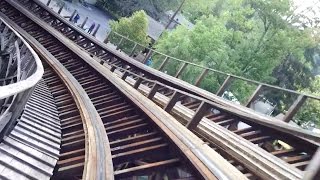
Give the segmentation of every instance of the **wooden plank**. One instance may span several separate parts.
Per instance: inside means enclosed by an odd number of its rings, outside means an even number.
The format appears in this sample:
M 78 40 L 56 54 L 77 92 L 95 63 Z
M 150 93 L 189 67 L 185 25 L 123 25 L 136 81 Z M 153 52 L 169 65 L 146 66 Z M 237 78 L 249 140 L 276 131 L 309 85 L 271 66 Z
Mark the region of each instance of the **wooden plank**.
M 148 172 L 157 171 L 155 170 L 160 169 L 166 167 L 166 168 L 171 167 L 176 167 L 180 161 L 180 160 L 176 158 L 177 159 L 173 159 L 161 161 L 153 163 L 149 163 L 135 167 L 129 168 L 122 170 L 115 171 L 115 173 L 114 173 L 116 178 L 121 178 L 128 177 L 136 175 L 142 175 L 147 173 Z
M 292 104 L 287 112 L 283 118 L 283 121 L 286 122 L 290 122 L 294 116 L 305 102 L 307 98 L 307 97 L 303 95 L 299 95 L 298 97 L 293 104 Z
M 175 91 L 167 105 L 164 107 L 164 109 L 166 112 L 170 112 L 175 105 L 180 99 L 181 95 L 181 93 L 180 93 L 176 91 Z
M 194 84 L 195 86 L 199 86 L 201 82 L 205 76 L 208 72 L 208 69 L 204 69 L 197 79 Z
M 169 58 L 168 56 L 165 56 L 165 58 L 161 64 L 158 69 L 159 71 L 163 71 L 162 70 L 167 63 Z
M 313 157 L 311 161 L 307 167 L 305 172 L 304 175 L 303 179 L 308 180 L 319 180 L 320 178 L 320 149 L 319 147 L 317 151 L 313 156 Z
M 225 80 L 216 93 L 217 96 L 221 96 L 229 86 L 232 82 L 233 81 L 233 77 L 230 75 L 229 74 Z
M 203 117 L 204 117 L 210 106 L 205 102 L 201 102 L 200 106 L 199 107 L 194 115 L 191 120 L 187 123 L 186 127 L 189 129 L 194 129 L 199 123 Z
M 188 64 L 187 64 L 185 61 L 177 72 L 174 77 L 178 78 L 182 73 Z

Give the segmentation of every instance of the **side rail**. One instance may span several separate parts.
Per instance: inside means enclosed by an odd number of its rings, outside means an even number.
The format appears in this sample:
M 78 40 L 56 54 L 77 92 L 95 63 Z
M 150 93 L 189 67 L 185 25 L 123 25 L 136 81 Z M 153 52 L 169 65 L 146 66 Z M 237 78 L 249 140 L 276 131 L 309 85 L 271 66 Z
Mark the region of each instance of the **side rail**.
M 79 27 L 70 22 L 78 12 L 76 10 L 67 18 L 60 16 L 63 6 L 60 7 L 57 13 L 48 7 L 52 0 L 48 0 L 46 5 L 37 0 L 22 1 L 42 18 L 54 27 L 58 29 L 70 39 L 80 46 L 90 54 L 104 61 L 111 58 L 116 61 L 112 62 L 120 67 L 127 65 L 155 80 L 161 81 L 168 85 L 201 97 L 229 106 L 235 103 L 224 102 L 213 95 L 221 96 L 242 105 L 237 107 L 245 111 L 249 110 L 241 107 L 245 106 L 264 114 L 278 116 L 277 118 L 287 122 L 293 120 L 298 120 L 296 114 L 300 112 L 304 113 L 313 104 L 319 102 L 320 97 L 306 94 L 256 81 L 235 75 L 230 74 L 173 57 L 167 55 L 133 41 L 129 38 L 115 32 L 110 32 L 105 42 L 109 40 L 115 45 L 117 50 L 121 50 L 122 52 L 118 51 L 94 38 L 99 26 L 95 29 L 92 36 L 83 31 L 83 27 L 87 22 L 88 16 Z M 144 65 L 150 58 L 158 60 L 151 68 Z M 191 71 L 199 72 L 191 79 L 185 79 L 185 75 Z M 273 101 L 276 93 L 278 99 L 284 101 L 286 106 L 280 105 Z M 240 84 L 244 87 L 239 92 L 235 92 L 235 96 L 231 95 Z M 237 94 L 245 93 L 245 97 L 241 97 L 237 101 Z M 133 58 L 143 63 L 137 62 L 131 58 Z M 168 70 L 175 66 L 174 70 Z M 144 51 L 145 54 L 140 53 Z M 161 71 L 166 73 L 158 72 Z
M 38 56 L 24 39 L 10 26 L 0 17 L 0 142 L 6 134 L 10 132 L 17 119 L 20 115 L 26 103 L 38 81 L 41 79 L 44 72 L 42 64 Z
M 241 104 L 247 107 L 251 107 L 253 109 L 259 109 L 258 105 L 263 103 L 265 109 L 262 113 L 270 115 L 277 104 L 272 104 L 272 102 L 268 101 L 268 95 L 275 93 L 279 93 L 280 95 L 284 95 L 288 98 L 294 99 L 291 103 L 288 109 L 284 110 L 285 114 L 281 119 L 285 122 L 291 121 L 296 114 L 308 100 L 313 101 L 320 101 L 320 97 L 312 95 L 305 94 L 295 91 L 264 83 L 249 79 L 239 76 L 226 73 L 221 71 L 183 60 L 164 54 L 154 49 L 147 47 L 132 40 L 125 36 L 111 30 L 106 38 L 105 42 L 110 42 L 115 45 L 118 50 L 122 50 L 131 57 L 132 57 L 144 64 L 148 64 L 147 61 L 153 58 L 158 59 L 157 63 L 151 67 L 166 73 L 169 66 L 180 66 L 176 71 L 170 73 L 171 76 L 184 80 L 182 76 L 187 73 L 188 70 L 198 70 L 199 72 L 198 76 L 194 78 L 194 81 L 189 83 L 209 91 L 211 91 L 205 87 L 201 87 L 203 82 L 214 76 L 222 82 L 218 83 L 216 87 L 212 87 L 217 91 L 213 92 L 218 96 L 228 96 L 227 92 L 232 91 L 232 85 L 239 83 L 245 84 L 252 93 Z M 142 50 L 144 50 L 145 54 L 142 54 Z

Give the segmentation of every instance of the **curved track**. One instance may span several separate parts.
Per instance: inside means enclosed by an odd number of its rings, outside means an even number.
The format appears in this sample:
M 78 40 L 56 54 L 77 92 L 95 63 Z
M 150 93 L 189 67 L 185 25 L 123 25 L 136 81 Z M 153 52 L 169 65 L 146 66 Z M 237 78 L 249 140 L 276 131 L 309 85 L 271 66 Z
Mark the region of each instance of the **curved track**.
M 72 96 L 68 92 L 51 70 L 46 69 L 45 80 L 52 89 L 52 93 L 57 101 L 62 128 L 63 133 L 62 137 L 61 154 L 54 177 L 59 179 L 65 177 L 91 179 L 124 179 L 142 176 L 151 178 L 188 179 L 214 179 L 218 176 L 224 174 L 217 170 L 213 172 L 196 156 L 204 156 L 193 152 L 201 153 L 202 150 L 197 150 L 196 146 L 191 147 L 177 138 L 159 119 L 150 117 L 150 111 L 143 110 L 126 94 L 113 84 L 115 80 L 111 82 L 86 63 L 78 54 L 72 51 L 62 43 L 39 26 L 35 24 L 13 8 L 1 2 L 1 10 L 8 18 L 18 24 L 13 26 L 23 33 L 37 51 L 55 71 L 60 73 L 64 83 L 69 82 L 68 88 Z M 87 117 L 82 111 L 95 111 L 98 113 L 95 118 L 102 121 L 94 123 L 94 118 Z M 90 128 L 95 128 L 94 136 L 90 136 Z M 85 99 L 87 104 L 82 106 L 80 101 Z M 123 88 L 129 85 L 117 85 Z M 94 110 L 90 106 L 91 101 L 94 106 Z M 100 131 L 104 127 L 105 135 Z M 95 151 L 90 151 L 93 145 Z M 102 142 L 104 136 L 108 138 Z M 198 142 L 199 148 L 203 146 Z M 237 171 L 230 166 L 232 171 Z M 71 97 L 77 97 L 74 101 Z M 87 175 L 91 173 L 93 176 Z
M 101 59 L 102 65 L 105 61 L 113 72 L 121 75 L 123 79 L 147 95 L 153 91 L 151 98 L 167 111 L 179 118 L 184 125 L 193 117 L 183 117 L 174 111 L 179 107 L 175 106 L 177 102 L 181 102 L 181 109 L 195 115 L 205 103 L 208 107 L 202 114 L 200 118 L 206 116 L 197 127 L 190 128 L 200 137 L 209 142 L 211 147 L 216 150 L 246 176 L 253 179 L 260 178 L 277 178 L 281 177 L 302 178 L 303 172 L 319 146 L 319 137 L 291 127 L 287 125 L 275 125 L 270 121 L 264 121 L 265 119 L 255 115 L 251 116 L 247 112 L 243 112 L 215 102 L 195 96 L 199 94 L 186 89 L 180 82 L 165 80 L 161 77 L 146 71 L 134 63 L 130 63 L 121 53 L 114 52 L 97 45 L 98 43 L 63 20 L 59 19 L 48 11 L 32 1 L 21 1 L 23 5 L 36 15 L 45 21 L 90 54 Z M 2 12 L 32 36 L 58 60 L 74 77 L 80 84 L 88 95 L 104 123 L 109 138 L 116 177 L 123 177 L 118 173 L 133 170 L 134 166 L 146 167 L 141 164 L 129 164 L 123 165 L 124 161 L 118 158 L 117 151 L 121 154 L 121 150 L 115 150 L 113 146 L 114 136 L 121 139 L 121 133 L 127 130 L 144 134 L 159 132 L 152 129 L 156 127 L 142 111 L 137 111 L 137 107 L 118 90 L 99 72 L 75 52 L 76 47 L 71 50 L 63 43 L 54 36 L 49 34 L 47 28 L 42 28 L 33 22 L 6 2 L 2 2 Z M 170 139 L 160 136 L 154 136 L 144 142 L 145 148 L 160 148 L 162 153 L 168 150 Z M 287 149 L 276 149 L 269 145 L 278 140 L 284 141 L 293 148 Z M 165 158 L 155 162 L 167 162 L 174 163 L 181 160 L 181 155 L 171 155 L 169 159 Z M 234 129 L 233 125 L 242 122 L 251 127 L 241 129 Z M 160 87 L 152 86 L 153 80 L 160 80 L 166 84 Z M 221 132 L 221 135 L 207 129 L 209 127 Z M 276 162 L 280 157 L 283 161 Z M 251 150 L 246 154 L 245 149 Z M 223 137 L 230 137 L 224 141 Z M 252 147 L 254 143 L 259 146 Z M 257 167 L 264 169 L 259 171 Z M 136 146 L 140 148 L 139 142 Z M 229 147 L 232 150 L 226 151 Z M 149 129 L 144 127 L 154 127 Z M 234 144 L 233 148 L 230 144 Z

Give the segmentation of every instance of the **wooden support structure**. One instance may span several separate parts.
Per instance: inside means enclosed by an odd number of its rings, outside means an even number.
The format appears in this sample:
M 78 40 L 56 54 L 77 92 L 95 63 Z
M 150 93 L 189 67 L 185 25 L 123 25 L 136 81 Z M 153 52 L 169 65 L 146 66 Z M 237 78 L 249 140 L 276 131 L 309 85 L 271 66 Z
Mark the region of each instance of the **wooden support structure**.
M 295 101 L 291 106 L 288 111 L 285 115 L 283 119 L 284 122 L 290 122 L 294 116 L 305 102 L 307 98 L 307 97 L 303 95 L 299 95 Z
M 217 96 L 221 96 L 229 86 L 233 79 L 234 78 L 230 75 L 229 74 L 223 83 L 220 87 L 218 91 L 216 93 Z
M 58 14 L 62 14 L 61 13 L 65 5 L 64 2 L 60 8 L 59 7 Z
M 100 24 L 98 24 L 97 28 L 94 30 L 93 35 L 95 38 L 97 31 L 98 33 L 99 27 L 100 29 Z
M 133 56 L 138 45 L 138 43 L 135 43 L 129 55 L 131 58 Z
M 46 4 L 48 7 L 50 5 L 51 1 L 52 0 L 48 0 Z
M 249 99 L 246 104 L 246 107 L 249 107 L 252 102 L 259 96 L 259 94 L 263 88 L 263 85 L 261 84 L 260 83 L 254 92 Z
M 145 64 L 150 57 L 152 56 L 153 52 L 152 48 L 151 50 L 150 48 L 149 51 L 145 57 L 142 63 Z
M 319 180 L 320 178 L 320 146 L 317 151 L 313 156 L 313 157 L 311 161 L 307 167 L 306 170 L 304 174 L 304 178 L 302 179 L 307 180 Z
M 152 99 L 161 86 L 156 83 L 154 85 L 148 94 L 147 98 Z
M 133 88 L 138 89 L 138 88 L 142 82 L 143 80 L 143 79 L 139 77 L 136 81 L 134 85 L 133 84 Z
M 180 99 L 182 94 L 176 91 L 175 91 L 167 105 L 164 107 L 164 109 L 166 112 L 170 112 L 175 105 L 179 100 Z
M 167 63 L 169 58 L 167 55 L 159 67 L 158 70 L 161 71 Z
M 205 102 L 201 102 L 201 103 L 196 112 L 192 118 L 187 124 L 186 126 L 187 128 L 192 130 L 193 129 L 198 125 L 201 120 L 206 114 L 206 113 L 208 110 L 210 106 Z
M 77 10 L 74 10 L 69 19 L 69 21 L 72 21 L 77 12 Z
M 195 82 L 194 86 L 195 84 L 195 86 L 199 86 L 201 82 L 205 76 L 208 72 L 208 69 L 204 69 Z
M 175 75 L 176 78 L 178 78 L 182 73 L 188 64 L 185 62 L 184 62 L 178 71 Z
M 80 27 L 83 28 L 84 28 L 84 27 L 87 22 L 88 18 L 87 16 L 83 22 Z
M 118 43 L 116 47 L 117 50 L 121 49 L 120 48 L 121 43 L 122 44 L 124 37 L 121 37 L 121 38 Z

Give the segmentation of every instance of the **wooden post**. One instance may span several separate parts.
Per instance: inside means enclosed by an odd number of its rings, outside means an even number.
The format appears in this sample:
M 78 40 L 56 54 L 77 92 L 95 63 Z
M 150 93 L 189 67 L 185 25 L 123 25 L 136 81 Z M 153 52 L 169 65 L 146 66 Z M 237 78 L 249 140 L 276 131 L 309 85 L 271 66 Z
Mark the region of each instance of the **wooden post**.
M 228 87 L 232 81 L 233 79 L 234 78 L 230 75 L 229 74 L 223 83 L 220 87 L 216 94 L 217 96 L 221 96 Z
M 159 84 L 155 83 L 151 90 L 150 90 L 148 95 L 147 98 L 152 99 L 158 90 L 159 90 L 160 86 Z
M 80 27 L 83 28 L 84 28 L 85 25 L 88 19 L 88 18 L 87 16 L 83 22 Z
M 312 159 L 311 160 L 311 161 L 307 167 L 305 171 L 303 179 L 306 180 L 319 180 L 320 178 L 320 148 L 318 148 L 315 154 L 314 154 Z
M 143 62 L 144 65 L 148 59 L 152 56 L 153 52 L 153 51 L 151 48 L 148 53 L 144 59 Z
M 283 119 L 284 122 L 290 122 L 294 116 L 298 111 L 304 103 L 306 101 L 307 97 L 303 95 L 299 95 L 295 101 L 290 107 L 288 111 L 285 115 Z
M 195 84 L 195 86 L 199 86 L 204 77 L 208 72 L 208 69 L 204 69 L 195 82 L 194 86 Z
M 136 49 L 138 44 L 136 42 L 129 55 L 131 57 L 132 57 Z
M 98 25 L 94 32 L 93 33 L 94 38 L 95 37 L 97 32 L 98 32 L 99 27 L 100 29 L 100 24 L 98 24 Z
M 50 5 L 51 1 L 52 0 L 48 0 L 46 4 L 48 7 Z
M 117 45 L 116 50 L 121 49 L 119 47 L 123 41 L 124 38 L 122 36 L 118 44 Z
M 263 86 L 264 85 L 260 84 L 259 85 L 257 88 L 251 96 L 246 104 L 246 107 L 249 107 L 251 103 L 255 100 L 263 88 Z
M 176 103 L 177 102 L 178 102 L 181 96 L 181 93 L 180 93 L 176 91 L 175 91 L 167 105 L 164 107 L 164 109 L 166 112 L 170 112 Z
M 61 13 L 65 4 L 61 4 L 63 5 L 59 8 L 58 13 L 59 15 Z
M 161 64 L 159 68 L 158 69 L 160 72 L 162 70 L 168 61 L 169 57 L 167 55 L 164 60 Z
M 183 64 L 176 74 L 175 77 L 178 78 L 181 74 L 188 64 L 185 62 Z
M 112 66 L 110 70 L 112 72 L 114 72 L 116 68 L 116 66 L 112 65 L 110 66 Z
M 69 19 L 69 22 L 70 20 L 71 22 L 74 17 L 77 11 L 78 10 L 74 10 Z
M 205 102 L 201 102 L 201 103 L 196 112 L 192 118 L 187 124 L 186 127 L 191 130 L 195 128 L 196 126 L 197 128 L 197 126 L 201 120 L 206 114 L 206 113 L 210 107 L 210 105 Z
M 142 82 L 143 80 L 143 79 L 139 77 L 136 81 L 134 85 L 133 84 L 133 88 L 138 89 L 138 88 Z
M 129 74 L 126 70 L 122 75 L 121 78 L 123 80 L 125 80 Z
M 17 64 L 17 81 L 20 81 L 21 73 L 21 58 L 20 58 L 21 56 L 18 42 L 16 40 L 15 43 L 16 52 Z

